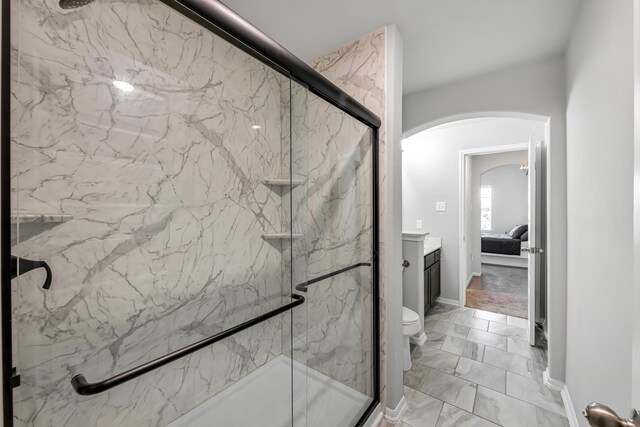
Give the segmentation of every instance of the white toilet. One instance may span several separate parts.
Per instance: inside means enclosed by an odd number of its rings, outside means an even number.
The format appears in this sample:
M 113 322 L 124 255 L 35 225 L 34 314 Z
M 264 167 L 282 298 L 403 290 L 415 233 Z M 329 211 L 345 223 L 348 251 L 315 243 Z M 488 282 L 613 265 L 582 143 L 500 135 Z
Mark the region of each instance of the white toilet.
M 403 307 L 403 356 L 403 367 L 404 371 L 409 370 L 412 366 L 410 350 L 410 337 L 421 331 L 420 319 L 418 314 L 410 309 Z

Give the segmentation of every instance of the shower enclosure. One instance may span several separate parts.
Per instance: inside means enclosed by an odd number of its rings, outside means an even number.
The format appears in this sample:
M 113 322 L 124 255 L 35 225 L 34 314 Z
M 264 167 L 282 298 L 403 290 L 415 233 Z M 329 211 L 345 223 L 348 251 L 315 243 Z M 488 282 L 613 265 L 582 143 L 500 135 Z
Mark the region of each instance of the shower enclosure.
M 376 171 L 379 118 L 216 0 L 6 0 L 2 10 L 2 86 L 1 205 L 3 413 L 5 426 L 347 426 L 363 424 L 379 402 Z

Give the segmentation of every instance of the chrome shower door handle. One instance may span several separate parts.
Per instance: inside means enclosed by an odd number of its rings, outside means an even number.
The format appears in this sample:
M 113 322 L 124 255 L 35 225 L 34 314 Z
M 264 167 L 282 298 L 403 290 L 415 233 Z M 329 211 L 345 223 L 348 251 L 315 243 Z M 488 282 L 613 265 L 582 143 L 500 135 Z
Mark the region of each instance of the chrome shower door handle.
M 631 417 L 627 419 L 620 418 L 615 411 L 605 405 L 597 403 L 590 403 L 582 412 L 582 413 L 592 427 L 640 427 L 640 413 L 635 410 L 631 410 Z

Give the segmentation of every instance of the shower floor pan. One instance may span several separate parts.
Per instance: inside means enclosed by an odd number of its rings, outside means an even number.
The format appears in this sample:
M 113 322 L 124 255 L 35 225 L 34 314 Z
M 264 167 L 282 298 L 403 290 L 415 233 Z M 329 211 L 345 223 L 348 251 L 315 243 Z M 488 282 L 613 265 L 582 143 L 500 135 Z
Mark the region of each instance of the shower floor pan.
M 340 427 L 354 425 L 367 408 L 373 399 L 297 362 L 293 365 L 293 380 L 296 384 L 294 391 L 293 404 L 294 419 L 292 424 L 291 360 L 284 356 L 279 356 L 171 423 L 167 427 L 209 427 L 213 426 L 236 427 L 285 427 L 289 426 L 326 427 Z

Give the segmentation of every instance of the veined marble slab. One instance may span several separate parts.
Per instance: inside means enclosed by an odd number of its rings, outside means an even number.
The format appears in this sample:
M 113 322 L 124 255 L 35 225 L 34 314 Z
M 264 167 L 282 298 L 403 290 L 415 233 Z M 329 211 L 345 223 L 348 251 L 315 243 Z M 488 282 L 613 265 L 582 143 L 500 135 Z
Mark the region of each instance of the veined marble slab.
M 91 382 L 103 379 L 256 316 L 287 302 L 293 285 L 357 262 L 370 262 L 372 245 L 371 176 L 371 136 L 368 128 L 200 26 L 156 1 L 118 2 L 99 0 L 80 8 L 63 12 L 54 0 L 24 0 L 14 9 L 12 64 L 12 195 L 15 205 L 28 212 L 58 212 L 70 220 L 20 243 L 16 255 L 48 261 L 55 279 L 50 291 L 42 291 L 32 277 L 21 276 L 14 290 L 15 357 L 23 384 L 15 390 L 16 426 L 112 426 L 165 425 L 285 353 L 309 363 L 316 371 L 370 396 L 373 382 L 372 268 L 362 268 L 311 287 L 305 308 L 270 320 L 152 373 L 96 396 L 79 396 L 71 389 L 70 377 L 83 372 Z M 342 53 L 350 65 L 373 76 L 373 86 L 365 83 L 359 94 L 383 106 L 385 97 L 378 78 L 383 60 L 384 32 L 378 31 Z M 124 81 L 134 86 L 131 92 L 120 91 L 113 81 Z M 281 184 L 290 180 L 300 184 L 287 193 Z M 302 236 L 287 245 L 279 234 Z
M 382 166 L 388 162 L 386 128 L 384 122 L 386 115 L 386 50 L 387 36 L 386 29 L 382 28 L 364 36 L 355 41 L 311 61 L 310 65 L 384 120 L 378 134 L 378 161 Z M 386 316 L 387 260 L 387 249 L 383 240 L 379 244 L 378 266 L 379 276 L 379 348 L 373 350 L 379 352 L 381 405 L 385 408 L 386 368 Z M 378 168 L 379 196 L 378 226 L 379 234 L 384 236 L 387 231 L 387 202 L 388 198 L 386 168 Z M 364 238 L 360 240 L 362 253 L 370 242 Z M 366 366 L 369 362 L 365 364 L 358 362 L 359 366 Z M 372 301 L 369 297 L 362 301 Z
M 84 373 L 90 381 L 98 381 L 247 320 L 290 301 L 291 282 L 283 263 L 282 244 L 265 241 L 262 235 L 289 231 L 290 225 L 282 211 L 282 195 L 261 183 L 267 179 L 287 179 L 289 168 L 282 167 L 290 150 L 288 123 L 290 80 L 156 0 L 117 2 L 99 0 L 80 8 L 63 12 L 56 0 L 26 0 L 12 8 L 12 148 L 12 200 L 19 212 L 56 213 L 69 220 L 19 243 L 15 255 L 48 261 L 55 277 L 49 292 L 39 288 L 36 274 L 17 277 L 14 289 L 15 361 L 23 384 L 14 390 L 16 426 L 122 426 L 165 425 L 282 354 L 284 314 L 135 380 L 93 397 L 75 394 L 69 381 L 75 374 Z M 121 91 L 112 82 L 124 81 L 134 86 L 131 92 Z

